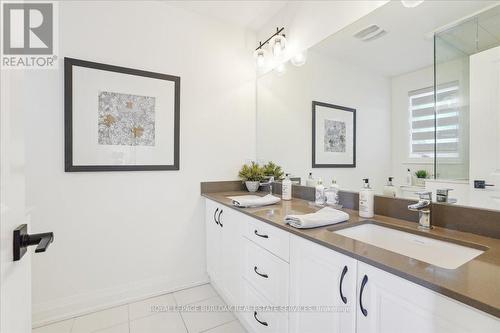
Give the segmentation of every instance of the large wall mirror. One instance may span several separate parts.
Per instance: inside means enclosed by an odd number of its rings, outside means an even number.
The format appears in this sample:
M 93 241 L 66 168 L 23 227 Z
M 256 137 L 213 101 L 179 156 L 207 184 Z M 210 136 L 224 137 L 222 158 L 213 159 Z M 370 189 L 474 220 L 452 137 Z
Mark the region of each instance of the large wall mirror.
M 405 8 L 400 1 L 391 1 L 307 50 L 307 61 L 301 67 L 286 62 L 285 70 L 271 71 L 258 76 L 257 87 L 257 157 L 260 162 L 274 161 L 294 177 L 300 177 L 303 186 L 311 173 L 314 180 L 321 179 L 327 186 L 334 178 L 342 190 L 357 191 L 362 187 L 362 179 L 368 177 L 377 194 L 414 199 L 417 191 L 432 190 L 435 200 L 448 200 L 449 204 L 471 206 L 500 210 L 500 7 L 489 1 L 425 1 L 416 8 Z M 449 195 L 436 197 L 438 190 L 449 190 Z M 390 176 L 395 188 L 387 188 Z

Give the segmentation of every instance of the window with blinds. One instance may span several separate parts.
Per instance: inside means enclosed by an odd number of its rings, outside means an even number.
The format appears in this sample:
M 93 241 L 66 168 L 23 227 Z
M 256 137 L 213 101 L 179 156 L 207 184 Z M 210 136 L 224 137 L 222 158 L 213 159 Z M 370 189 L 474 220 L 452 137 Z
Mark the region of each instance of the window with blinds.
M 437 149 L 437 158 L 460 158 L 459 149 L 460 138 L 459 123 L 460 118 L 459 89 L 458 82 L 452 82 L 439 87 L 436 93 L 437 109 L 436 129 Z M 429 87 L 423 89 L 412 91 L 408 94 L 409 102 L 410 124 L 410 158 L 434 158 L 434 142 L 435 138 L 434 133 L 434 91 L 433 87 Z

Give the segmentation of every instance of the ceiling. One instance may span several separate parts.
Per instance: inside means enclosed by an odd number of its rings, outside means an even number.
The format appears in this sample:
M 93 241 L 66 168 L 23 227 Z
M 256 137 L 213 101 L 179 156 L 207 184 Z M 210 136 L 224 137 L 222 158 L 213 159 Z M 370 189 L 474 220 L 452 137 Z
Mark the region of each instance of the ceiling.
M 280 10 L 285 6 L 288 1 L 246 1 L 165 1 L 166 3 L 192 11 L 204 16 L 209 17 L 246 28 L 257 32 Z
M 431 33 L 437 29 L 474 13 L 484 8 L 494 5 L 497 1 L 428 1 L 415 8 L 405 8 L 400 1 L 392 1 L 376 10 L 316 45 L 313 50 L 326 54 L 335 58 L 373 71 L 386 76 L 396 76 L 423 68 L 433 64 L 433 41 Z M 374 24 L 378 25 L 388 32 L 381 37 L 367 42 L 352 37 L 359 31 Z

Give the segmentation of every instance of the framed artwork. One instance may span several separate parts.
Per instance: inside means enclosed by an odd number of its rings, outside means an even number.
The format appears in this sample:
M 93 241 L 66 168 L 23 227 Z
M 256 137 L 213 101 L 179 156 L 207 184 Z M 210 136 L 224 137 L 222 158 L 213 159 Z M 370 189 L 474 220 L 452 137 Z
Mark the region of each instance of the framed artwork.
M 313 101 L 312 104 L 312 168 L 341 168 L 356 167 L 356 109 L 336 105 Z
M 65 107 L 65 172 L 167 170 L 179 170 L 180 93 L 180 77 L 69 58 L 65 58 L 65 85 L 64 89 Z

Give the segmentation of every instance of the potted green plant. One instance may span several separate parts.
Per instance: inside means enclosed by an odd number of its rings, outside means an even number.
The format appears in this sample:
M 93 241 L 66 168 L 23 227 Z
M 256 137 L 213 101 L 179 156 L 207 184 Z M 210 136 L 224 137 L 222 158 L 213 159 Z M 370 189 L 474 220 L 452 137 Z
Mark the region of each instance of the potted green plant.
M 264 178 L 264 173 L 262 167 L 260 167 L 258 163 L 253 162 L 249 165 L 246 164 L 242 166 L 241 170 L 239 172 L 239 177 L 245 184 L 249 192 L 255 192 L 258 190 L 260 183 Z
M 417 170 L 415 173 L 416 178 L 417 177 L 416 183 L 420 186 L 424 186 L 425 184 L 425 179 L 429 178 L 429 173 L 427 170 L 423 170 Z
M 264 177 L 269 179 L 270 177 L 274 177 L 275 180 L 278 181 L 283 179 L 284 173 L 281 167 L 281 166 L 278 165 L 271 161 L 268 162 L 268 163 L 263 166 L 263 169 Z

